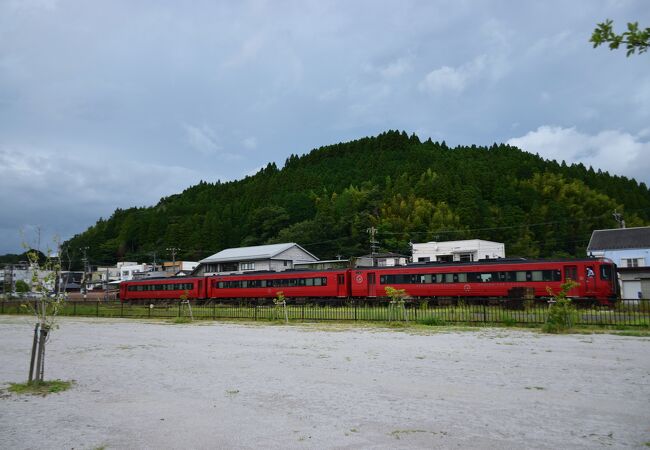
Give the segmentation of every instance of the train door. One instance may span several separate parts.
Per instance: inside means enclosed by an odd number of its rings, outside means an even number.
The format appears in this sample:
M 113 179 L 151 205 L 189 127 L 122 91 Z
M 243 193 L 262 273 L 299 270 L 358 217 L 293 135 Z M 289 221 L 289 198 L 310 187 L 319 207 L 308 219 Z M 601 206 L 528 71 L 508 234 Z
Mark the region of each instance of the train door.
M 347 297 L 347 289 L 346 278 L 346 274 L 338 274 L 337 277 L 337 296 L 340 297 Z
M 572 280 L 579 284 L 580 280 L 578 278 L 578 267 L 574 265 L 564 266 L 564 281 Z M 568 296 L 572 296 L 574 297 L 579 296 L 579 287 L 577 286 L 571 289 L 567 294 Z
M 585 281 L 585 294 L 595 294 L 596 290 L 596 276 L 595 269 L 593 264 L 586 264 L 585 267 L 585 273 L 584 277 Z
M 205 296 L 202 289 L 203 287 L 203 280 L 198 280 L 198 288 L 196 294 L 196 298 L 204 298 Z
M 368 296 L 371 297 L 376 297 L 376 274 L 371 272 L 372 273 L 368 273 L 367 277 L 368 291 Z

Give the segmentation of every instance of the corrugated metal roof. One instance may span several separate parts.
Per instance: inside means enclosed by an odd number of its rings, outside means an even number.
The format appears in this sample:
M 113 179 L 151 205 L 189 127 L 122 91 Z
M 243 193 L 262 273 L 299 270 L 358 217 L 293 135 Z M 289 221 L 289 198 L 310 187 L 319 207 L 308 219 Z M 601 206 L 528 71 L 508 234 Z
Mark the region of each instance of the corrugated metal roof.
M 295 243 L 283 243 L 281 244 L 275 244 L 247 247 L 225 249 L 211 256 L 200 261 L 200 263 L 226 262 L 231 261 L 260 260 L 265 259 L 271 259 L 277 255 L 295 246 L 317 260 L 319 259 Z
M 650 248 L 650 227 L 638 227 L 634 228 L 613 229 L 603 230 L 595 230 L 592 234 L 587 250 L 588 251 L 608 250 L 619 249 L 646 248 Z

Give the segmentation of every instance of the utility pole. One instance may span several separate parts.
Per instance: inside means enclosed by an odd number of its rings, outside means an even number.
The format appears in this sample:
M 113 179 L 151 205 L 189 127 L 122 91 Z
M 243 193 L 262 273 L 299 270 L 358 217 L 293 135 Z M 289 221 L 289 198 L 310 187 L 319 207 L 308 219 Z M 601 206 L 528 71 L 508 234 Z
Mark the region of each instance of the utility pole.
M 156 272 L 157 261 L 156 260 L 156 251 L 153 251 L 153 272 Z
M 365 230 L 369 233 L 370 239 L 371 257 L 373 265 L 374 267 L 375 263 L 375 255 L 376 251 L 378 248 L 378 242 L 376 239 L 376 234 L 378 230 L 373 226 Z
M 82 290 L 84 298 L 84 300 L 86 299 L 87 291 L 86 284 L 86 280 L 87 268 L 88 264 L 87 251 L 90 247 L 86 246 L 79 249 L 83 252 L 83 269 L 82 286 Z
M 615 210 L 613 214 L 614 219 L 618 222 L 619 226 L 619 228 L 626 228 L 625 222 L 621 213 L 618 213 L 616 209 Z
M 172 253 L 172 269 L 174 272 L 175 274 L 176 270 L 176 266 L 175 261 L 176 252 L 180 250 L 180 248 L 172 247 L 166 248 L 166 250 Z

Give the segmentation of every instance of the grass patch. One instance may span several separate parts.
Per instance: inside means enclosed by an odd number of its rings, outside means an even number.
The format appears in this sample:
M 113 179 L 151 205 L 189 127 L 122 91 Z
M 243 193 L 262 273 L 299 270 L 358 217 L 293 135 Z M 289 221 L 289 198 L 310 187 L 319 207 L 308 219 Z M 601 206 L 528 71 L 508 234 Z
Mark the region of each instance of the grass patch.
M 52 380 L 40 382 L 34 382 L 30 384 L 26 383 L 11 383 L 7 391 L 20 395 L 38 395 L 45 396 L 52 393 L 56 393 L 65 391 L 71 388 L 75 381 L 67 381 L 56 379 L 58 380 Z
M 192 323 L 192 319 L 189 317 L 175 317 L 171 322 L 175 324 L 183 324 Z
M 428 326 L 443 326 L 447 324 L 446 321 L 438 317 L 433 316 L 420 320 L 419 322 L 420 324 Z

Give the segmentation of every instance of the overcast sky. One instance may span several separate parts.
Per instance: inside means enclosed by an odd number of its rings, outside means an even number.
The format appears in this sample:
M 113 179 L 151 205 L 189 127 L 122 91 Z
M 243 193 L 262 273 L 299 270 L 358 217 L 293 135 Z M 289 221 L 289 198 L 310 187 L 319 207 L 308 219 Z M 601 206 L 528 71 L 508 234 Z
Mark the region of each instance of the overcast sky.
M 288 155 L 305 153 L 313 148 L 397 129 L 454 145 L 508 142 L 548 158 L 577 162 L 650 183 L 650 53 L 626 58 L 624 50 L 593 49 L 588 41 L 595 24 L 611 17 L 620 30 L 629 21 L 639 21 L 642 27 L 650 26 L 650 9 L 646 0 L 477 1 L 205 1 L 111 1 L 0 0 L 0 253 L 21 251 L 21 241 L 34 243 L 40 226 L 42 248 L 56 235 L 66 239 L 92 225 L 100 216 L 107 217 L 118 207 L 147 206 L 200 181 L 239 179 L 274 160 L 281 166 Z

